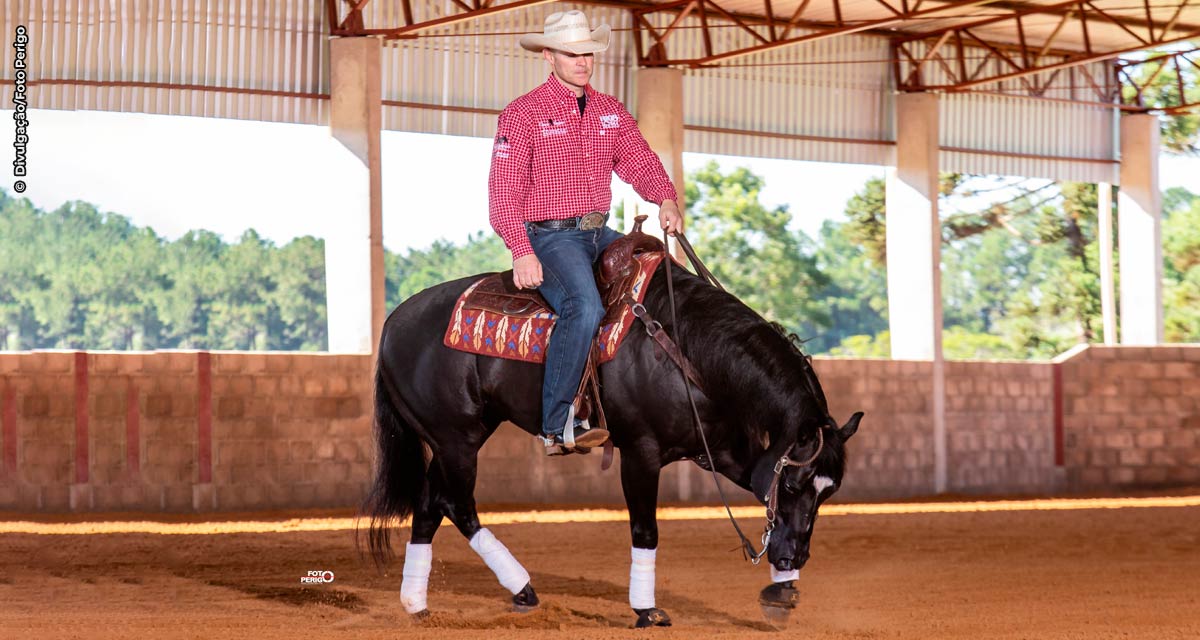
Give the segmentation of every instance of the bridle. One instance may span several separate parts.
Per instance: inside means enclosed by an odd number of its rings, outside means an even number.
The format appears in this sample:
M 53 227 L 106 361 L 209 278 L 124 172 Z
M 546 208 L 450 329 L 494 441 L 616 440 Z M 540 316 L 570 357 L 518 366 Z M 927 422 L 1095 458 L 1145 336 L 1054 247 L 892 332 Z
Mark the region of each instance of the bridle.
M 765 499 L 767 506 L 766 513 L 767 525 L 762 537 L 762 549 L 752 562 L 757 565 L 761 559 L 761 555 L 765 553 L 771 536 L 775 528 L 778 508 L 778 491 L 783 472 L 788 467 L 805 467 L 814 463 L 822 451 L 824 442 L 822 428 L 818 427 L 817 432 L 817 447 L 813 454 L 805 460 L 799 462 L 791 460 L 786 454 L 777 461 L 774 467 L 772 480 Z
M 684 386 L 692 414 L 694 427 L 700 438 L 708 461 L 708 469 L 712 476 L 728 517 L 740 540 L 744 557 L 757 566 L 768 550 L 769 541 L 776 526 L 778 511 L 778 489 L 784 470 L 789 467 L 805 467 L 814 463 L 822 452 L 824 443 L 823 428 L 817 427 L 817 447 L 810 457 L 802 461 L 793 461 L 785 454 L 774 464 L 772 481 L 765 497 L 767 524 L 761 538 L 762 549 L 756 551 L 753 544 L 744 534 L 733 515 L 729 504 L 717 475 L 713 456 L 710 451 L 689 381 L 700 387 L 699 378 L 691 364 L 679 348 L 676 340 L 672 340 L 660 323 L 647 312 L 644 306 L 627 296 L 626 302 L 632 307 L 635 316 L 642 321 L 649 336 L 656 341 L 672 361 L 676 364 L 684 378 Z M 722 291 L 726 290 L 699 259 L 681 230 L 674 236 L 702 279 Z M 664 229 L 663 238 L 664 268 L 667 274 L 668 300 L 671 311 L 673 328 L 678 327 L 677 312 L 674 294 L 668 233 Z

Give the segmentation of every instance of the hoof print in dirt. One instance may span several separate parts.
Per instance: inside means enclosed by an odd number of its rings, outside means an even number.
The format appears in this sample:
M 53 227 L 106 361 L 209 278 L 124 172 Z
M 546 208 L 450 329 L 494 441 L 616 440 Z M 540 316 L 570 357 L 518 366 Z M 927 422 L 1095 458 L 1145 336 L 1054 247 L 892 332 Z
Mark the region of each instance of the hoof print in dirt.
M 634 611 L 638 614 L 638 618 L 634 628 L 663 627 L 667 627 L 671 626 L 671 621 L 666 612 L 658 608 L 649 608 L 647 609 L 635 609 Z
M 539 600 L 536 593 L 531 584 L 526 584 L 524 588 L 512 597 L 513 611 L 517 613 L 528 613 L 533 611 L 539 607 Z

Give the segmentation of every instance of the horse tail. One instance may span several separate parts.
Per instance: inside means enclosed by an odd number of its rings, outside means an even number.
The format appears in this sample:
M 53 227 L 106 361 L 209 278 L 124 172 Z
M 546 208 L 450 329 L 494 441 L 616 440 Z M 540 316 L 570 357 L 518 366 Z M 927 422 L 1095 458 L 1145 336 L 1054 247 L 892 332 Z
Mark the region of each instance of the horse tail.
M 374 432 L 376 441 L 376 473 L 362 510 L 371 517 L 367 539 L 369 551 L 377 566 L 385 565 L 393 556 L 390 539 L 392 525 L 401 523 L 412 514 L 414 505 L 423 492 L 426 481 L 426 446 L 434 453 L 435 449 L 395 386 L 381 357 L 376 371 Z

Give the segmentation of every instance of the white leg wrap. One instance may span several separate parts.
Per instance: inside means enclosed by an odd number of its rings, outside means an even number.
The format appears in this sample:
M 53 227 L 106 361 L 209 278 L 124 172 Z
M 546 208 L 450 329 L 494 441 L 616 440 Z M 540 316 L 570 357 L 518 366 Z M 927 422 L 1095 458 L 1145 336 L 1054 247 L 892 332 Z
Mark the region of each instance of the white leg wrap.
M 419 613 L 427 608 L 427 591 L 432 562 L 432 544 L 417 544 L 407 543 L 401 589 L 401 602 L 407 613 L 412 614 Z
M 791 581 L 798 579 L 800 570 L 796 569 L 784 572 L 780 572 L 772 565 L 770 568 L 771 579 L 773 583 L 777 583 Z
M 645 609 L 655 607 L 655 577 L 656 549 L 642 549 L 634 547 L 632 551 L 632 558 L 630 574 L 630 587 L 629 596 L 631 608 L 636 609 Z
M 514 595 L 520 592 L 530 581 L 530 576 L 504 545 L 487 528 L 481 528 L 469 541 L 470 547 L 478 553 L 485 563 L 496 575 L 500 584 Z

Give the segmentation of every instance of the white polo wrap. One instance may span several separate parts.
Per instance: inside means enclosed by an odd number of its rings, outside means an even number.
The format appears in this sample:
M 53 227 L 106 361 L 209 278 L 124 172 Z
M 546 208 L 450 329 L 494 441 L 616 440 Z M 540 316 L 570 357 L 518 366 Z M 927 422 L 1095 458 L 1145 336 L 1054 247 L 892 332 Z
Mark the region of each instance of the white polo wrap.
M 655 579 L 656 549 L 642 549 L 633 547 L 630 575 L 630 583 L 629 600 L 632 609 L 645 609 L 655 607 Z
M 416 544 L 408 543 L 406 547 L 405 559 L 402 573 L 401 596 L 402 605 L 409 614 L 419 613 L 427 608 L 427 595 L 429 578 L 432 564 L 432 544 Z
M 530 576 L 504 545 L 486 528 L 481 528 L 469 541 L 470 547 L 478 553 L 488 567 L 493 571 L 501 585 L 515 595 L 521 591 L 530 581 Z

